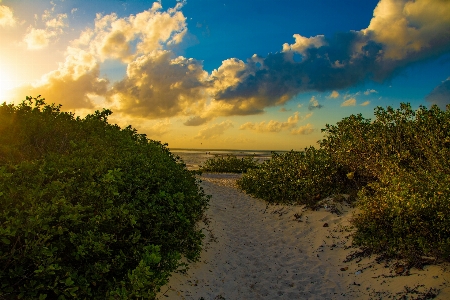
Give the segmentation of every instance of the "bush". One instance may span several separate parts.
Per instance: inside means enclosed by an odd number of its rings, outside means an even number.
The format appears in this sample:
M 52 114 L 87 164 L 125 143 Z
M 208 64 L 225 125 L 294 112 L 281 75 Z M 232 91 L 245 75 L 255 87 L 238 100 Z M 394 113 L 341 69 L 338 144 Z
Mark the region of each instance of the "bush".
M 448 183 L 450 179 L 450 175 L 421 169 L 411 173 L 404 170 L 392 168 L 382 175 L 379 181 L 370 184 L 360 192 L 358 204 L 362 212 L 355 216 L 353 223 L 357 229 L 354 238 L 354 243 L 376 253 L 382 253 L 391 257 L 402 257 L 408 259 L 411 264 L 420 264 L 420 256 L 426 256 L 450 260 L 450 189 Z
M 345 118 L 335 125 L 327 125 L 323 131 L 326 137 L 319 142 L 320 149 L 309 148 L 302 152 L 290 152 L 283 155 L 274 155 L 271 161 L 263 163 L 258 169 L 249 171 L 238 182 L 239 186 L 248 193 L 272 203 L 299 203 L 313 206 L 320 199 L 335 193 L 358 194 L 359 214 L 355 215 L 353 222 L 357 230 L 354 236 L 354 243 L 373 252 L 406 258 L 412 263 L 419 261 L 420 256 L 432 256 L 438 259 L 450 261 L 450 189 L 448 183 L 450 179 L 450 111 L 449 106 L 445 112 L 434 106 L 429 109 L 422 106 L 416 111 L 412 110 L 410 105 L 402 103 L 399 109 L 376 107 L 374 121 L 364 118 L 359 114 Z
M 371 136 L 359 148 L 373 149 L 370 156 L 378 158 L 370 162 L 377 180 L 372 182 L 359 193 L 361 213 L 355 217 L 354 222 L 357 229 L 354 240 L 356 244 L 370 249 L 375 252 L 404 257 L 408 258 L 413 263 L 424 255 L 442 259 L 450 260 L 450 191 L 448 185 L 450 177 L 449 151 L 450 147 L 450 110 L 442 111 L 435 105 L 429 110 L 422 106 L 416 111 L 412 111 L 409 105 L 402 104 L 399 110 L 377 108 Z
M 259 168 L 251 170 L 237 181 L 238 186 L 247 193 L 254 196 L 265 200 L 271 203 L 289 203 L 306 204 L 312 207 L 319 200 L 329 195 L 342 192 L 350 182 L 347 178 L 341 167 L 333 162 L 328 154 L 324 151 L 311 147 L 302 152 L 291 151 L 283 154 L 272 153 L 272 159 L 261 164 Z
M 180 260 L 183 255 L 191 260 L 198 259 L 203 235 L 195 226 L 207 207 L 208 199 L 200 188 L 193 174 L 169 152 L 165 145 L 147 138 L 130 127 L 123 129 L 107 123 L 108 109 L 80 119 L 59 110 L 60 106 L 46 105 L 42 98 L 28 98 L 19 106 L 3 104 L 0 108 L 0 260 L 0 297 L 9 299 L 16 298 L 78 298 L 101 299 L 153 298 L 160 287 L 166 283 L 171 272 L 181 266 Z
M 258 168 L 258 163 L 256 159 L 252 156 L 239 158 L 234 155 L 227 155 L 226 158 L 215 155 L 215 157 L 205 161 L 204 165 L 200 167 L 200 171 L 207 172 L 212 172 L 235 173 L 246 173 L 249 169 L 253 169 Z

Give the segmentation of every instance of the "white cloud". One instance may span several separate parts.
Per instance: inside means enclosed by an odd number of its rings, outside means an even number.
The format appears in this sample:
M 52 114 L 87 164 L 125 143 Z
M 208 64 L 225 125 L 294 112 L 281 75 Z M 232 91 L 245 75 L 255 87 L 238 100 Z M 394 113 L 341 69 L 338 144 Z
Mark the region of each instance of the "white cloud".
M 158 136 L 158 137 L 166 134 L 171 131 L 171 121 L 168 119 L 164 119 L 166 120 L 159 121 L 153 125 L 145 128 L 143 129 L 147 134 L 149 138 L 152 138 L 154 136 Z
M 332 91 L 332 92 L 329 97 L 330 98 L 334 99 L 339 97 L 339 92 L 335 91 Z
M 105 95 L 107 90 L 108 82 L 107 80 L 99 78 L 100 69 L 97 61 L 93 55 L 83 50 L 69 47 L 66 52 L 66 59 L 64 63 L 60 64 L 58 69 L 43 76 L 35 85 L 23 86 L 15 90 L 15 94 L 19 97 L 23 97 L 23 95 L 35 95 L 42 94 L 48 101 L 62 104 L 65 109 L 70 109 L 93 108 L 94 106 L 89 95 Z
M 360 104 L 362 106 L 366 106 L 370 104 L 370 101 L 366 101 Z
M 302 55 L 305 59 L 307 55 L 305 50 L 312 48 L 318 48 L 327 44 L 323 35 L 318 35 L 314 37 L 311 37 L 307 38 L 302 36 L 298 34 L 294 34 L 293 36 L 295 40 L 295 43 L 291 45 L 287 43 L 283 44 L 283 52 L 293 51 L 302 54 Z
M 323 105 L 319 104 L 319 103 L 315 96 L 312 96 L 309 102 L 309 106 L 308 109 L 310 110 L 319 109 L 323 107 Z
M 314 130 L 313 126 L 309 123 L 303 126 L 298 127 L 300 128 L 293 129 L 291 130 L 291 134 L 296 135 L 305 135 L 310 134 L 315 131 Z
M 398 60 L 424 51 L 429 51 L 449 43 L 450 37 L 450 1 L 444 0 L 418 0 L 414 1 L 404 0 L 380 0 L 374 11 L 374 15 L 367 29 L 362 31 L 367 35 L 373 35 L 374 40 L 384 44 L 385 58 Z
M 224 134 L 225 131 L 230 128 L 233 127 L 233 123 L 231 121 L 227 120 L 222 122 L 218 124 L 215 124 L 211 126 L 201 129 L 197 136 L 193 137 L 196 139 L 208 140 L 209 139 L 214 139 Z
M 367 89 L 364 93 L 364 95 L 369 95 L 373 93 L 378 93 L 376 90 L 372 89 Z
M 172 58 L 172 53 L 169 51 L 158 50 L 145 55 L 140 56 L 128 64 L 126 78 L 114 84 L 113 88 L 108 95 L 108 99 L 117 105 L 117 109 L 128 114 L 155 119 L 155 118 L 168 117 L 179 115 L 197 115 L 205 110 L 206 97 L 203 93 L 205 84 L 207 78 L 207 74 L 203 69 L 201 63 L 193 59 L 189 59 L 182 57 Z M 200 125 L 200 123 L 194 125 Z
M 64 33 L 64 28 L 68 26 L 67 21 L 67 14 L 55 14 L 55 3 L 50 10 L 45 10 L 41 18 L 45 25 L 45 28 L 36 28 L 32 26 L 28 27 L 26 35 L 24 37 L 24 41 L 27 45 L 28 49 L 33 50 L 43 49 L 49 45 L 51 41 L 55 39 Z M 35 16 L 36 20 L 38 17 L 36 14 Z
M 4 5 L 0 5 L 0 27 L 11 27 L 15 26 L 17 22 L 15 18 L 14 17 L 13 11 L 8 7 Z
M 271 120 L 268 122 L 264 121 L 257 123 L 247 122 L 240 126 L 239 130 L 250 130 L 261 133 L 270 132 L 279 132 L 283 130 L 287 130 L 291 129 L 296 130 L 298 122 L 305 120 L 311 117 L 313 114 L 312 112 L 303 117 L 299 116 L 299 112 L 295 112 L 294 114 L 288 118 L 286 122 L 282 122 Z
M 126 62 L 130 62 L 138 57 L 152 52 L 156 50 L 162 50 L 165 45 L 176 44 L 180 43 L 183 39 L 186 33 L 187 28 L 184 16 L 180 10 L 183 4 L 180 1 L 175 8 L 164 11 L 160 11 L 162 7 L 160 3 L 155 2 L 150 9 L 128 17 L 120 18 L 114 13 L 106 15 L 97 14 L 94 29 L 88 29 L 81 34 L 80 39 L 73 42 L 74 46 L 89 46 L 91 52 L 96 54 L 103 61 L 107 59 L 117 59 Z
M 54 36 L 54 34 L 43 29 L 37 29 L 30 26 L 27 31 L 27 33 L 24 38 L 24 40 L 26 43 L 28 47 L 28 49 L 35 50 L 41 49 L 47 47 L 49 44 L 50 38 Z
M 341 105 L 343 107 L 351 106 L 355 106 L 356 104 L 356 100 L 355 98 L 351 98 L 349 99 L 344 101 Z

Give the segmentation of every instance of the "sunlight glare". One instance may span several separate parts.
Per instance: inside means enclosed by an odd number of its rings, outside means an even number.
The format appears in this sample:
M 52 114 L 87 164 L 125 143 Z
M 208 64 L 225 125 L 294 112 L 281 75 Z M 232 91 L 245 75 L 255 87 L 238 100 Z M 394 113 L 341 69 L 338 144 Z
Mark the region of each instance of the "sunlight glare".
M 15 87 L 13 83 L 14 83 L 13 79 L 12 78 L 11 79 L 12 75 L 7 73 L 4 69 L 0 69 L 0 99 L 2 99 L 6 98 L 9 93 L 9 90 L 13 89 Z

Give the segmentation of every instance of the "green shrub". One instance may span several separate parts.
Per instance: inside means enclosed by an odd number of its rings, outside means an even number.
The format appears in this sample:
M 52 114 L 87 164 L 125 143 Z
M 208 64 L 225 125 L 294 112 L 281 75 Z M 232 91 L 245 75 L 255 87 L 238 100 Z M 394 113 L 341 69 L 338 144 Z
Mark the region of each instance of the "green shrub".
M 416 111 L 412 111 L 409 105 L 402 104 L 399 110 L 378 108 L 373 126 L 373 134 L 364 144 L 372 150 L 372 155 L 379 158 L 371 163 L 378 171 L 373 173 L 378 178 L 361 191 L 359 205 L 362 209 L 361 214 L 355 217 L 354 222 L 357 229 L 355 240 L 356 244 L 370 249 L 375 252 L 405 257 L 414 262 L 424 255 L 446 260 L 450 260 L 450 195 L 448 184 L 450 177 L 450 110 L 442 111 L 435 105 L 429 110 L 422 106 Z
M 4 104 L 0 108 L 0 248 L 0 298 L 13 299 L 20 297 L 25 299 L 50 298 L 126 299 L 131 298 L 153 298 L 160 287 L 166 283 L 171 272 L 181 266 L 180 260 L 183 255 L 191 260 L 198 259 L 203 235 L 196 225 L 207 207 L 208 199 L 199 187 L 194 175 L 168 151 L 165 145 L 148 139 L 130 127 L 123 129 L 107 123 L 110 110 L 98 111 L 81 119 L 60 111 L 58 106 L 46 105 L 42 98 L 28 99 L 18 106 Z
M 319 141 L 320 147 L 330 155 L 334 161 L 346 167 L 348 172 L 353 172 L 361 187 L 370 182 L 376 181 L 389 165 L 397 165 L 403 169 L 413 171 L 419 167 L 423 167 L 440 172 L 447 172 L 450 166 L 448 160 L 442 159 L 447 154 L 450 143 L 449 113 L 441 111 L 436 105 L 429 110 L 422 106 L 416 111 L 412 110 L 410 105 L 402 103 L 399 109 L 395 110 L 391 107 L 383 108 L 379 107 L 375 108 L 375 120 L 365 119 L 360 115 L 347 117 L 335 125 L 328 125 L 322 130 L 325 134 L 325 139 Z
M 448 184 L 450 180 L 450 174 L 431 172 L 423 169 L 417 170 L 413 173 L 397 168 L 391 168 L 381 175 L 379 181 L 371 183 L 360 192 L 358 204 L 361 211 L 352 221 L 357 230 L 354 236 L 354 243 L 377 253 L 383 253 L 391 257 L 400 257 L 407 258 L 412 264 L 420 263 L 420 256 L 426 256 L 450 260 L 450 188 Z
M 271 203 L 292 203 L 305 204 L 312 206 L 319 200 L 332 194 L 342 192 L 351 182 L 347 179 L 340 166 L 334 163 L 325 151 L 311 147 L 302 152 L 291 151 L 283 154 L 273 153 L 271 160 L 262 163 L 259 168 L 248 171 L 242 178 L 237 181 L 238 186 L 247 193 L 254 196 L 265 200 Z
M 323 131 L 326 137 L 318 143 L 321 147 L 317 150 L 311 147 L 303 152 L 291 152 L 281 155 L 274 155 L 272 160 L 264 163 L 257 169 L 251 170 L 238 181 L 238 185 L 247 193 L 273 203 L 300 203 L 312 206 L 320 199 L 332 194 L 341 193 L 354 195 L 358 191 L 359 214 L 354 217 L 353 223 L 357 230 L 354 237 L 355 244 L 377 253 L 408 258 L 412 264 L 424 255 L 450 261 L 450 190 L 449 186 L 450 174 L 450 108 L 443 112 L 436 105 L 428 109 L 422 106 L 416 111 L 412 110 L 410 105 L 402 103 L 398 109 L 376 107 L 374 120 L 366 119 L 359 114 L 345 118 L 335 125 L 327 125 Z
M 246 173 L 249 169 L 253 169 L 258 168 L 258 163 L 256 159 L 252 156 L 239 158 L 234 155 L 228 155 L 224 158 L 217 155 L 216 156 L 205 161 L 205 162 L 200 168 L 201 171 L 206 172 L 212 172 L 235 173 Z

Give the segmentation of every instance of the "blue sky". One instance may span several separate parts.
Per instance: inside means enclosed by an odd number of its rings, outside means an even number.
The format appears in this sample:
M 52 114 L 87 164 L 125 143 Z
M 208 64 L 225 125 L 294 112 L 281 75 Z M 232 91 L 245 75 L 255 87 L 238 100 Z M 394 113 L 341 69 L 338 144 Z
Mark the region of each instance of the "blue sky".
M 110 121 L 123 126 L 130 124 L 151 138 L 165 142 L 174 148 L 209 148 L 279 150 L 302 149 L 317 142 L 326 123 L 335 123 L 344 117 L 359 113 L 371 119 L 375 106 L 399 106 L 399 102 L 410 102 L 414 108 L 436 104 L 443 108 L 450 102 L 450 2 L 445 0 L 313 1 L 258 0 L 254 1 L 222 0 L 148 1 L 2 0 L 0 4 L 0 41 L 4 46 L 0 50 L 0 100 L 18 103 L 28 95 L 42 94 L 48 102 L 63 103 L 63 108 L 82 116 L 105 107 L 114 110 Z

